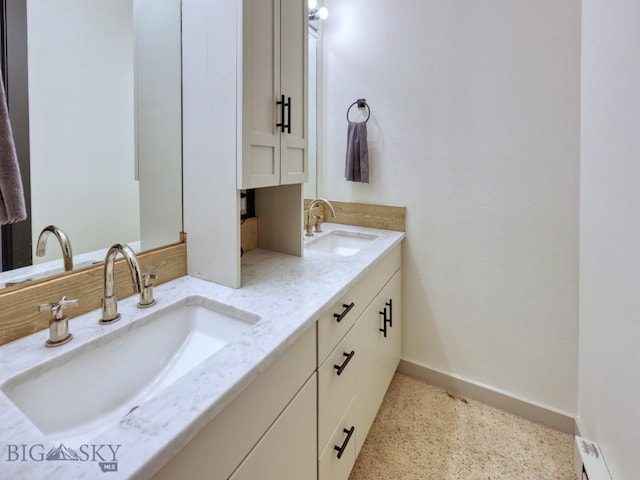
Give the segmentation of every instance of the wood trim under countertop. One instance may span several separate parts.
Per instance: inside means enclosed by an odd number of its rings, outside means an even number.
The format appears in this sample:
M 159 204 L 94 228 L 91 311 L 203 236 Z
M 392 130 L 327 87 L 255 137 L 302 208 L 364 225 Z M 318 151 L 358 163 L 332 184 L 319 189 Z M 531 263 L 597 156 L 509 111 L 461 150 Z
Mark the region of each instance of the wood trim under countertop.
M 69 299 L 79 299 L 78 307 L 67 310 L 65 314 L 72 318 L 96 309 L 100 307 L 104 289 L 104 268 L 103 263 L 36 282 L 30 285 L 0 293 L 0 345 L 47 328 L 50 316 L 49 312 L 38 312 L 38 305 L 59 301 L 64 295 Z M 156 284 L 160 284 L 186 275 L 186 243 L 183 242 L 147 251 L 137 255 L 142 272 L 153 272 L 157 274 Z M 124 260 L 120 258 L 115 265 L 115 291 L 118 298 L 126 298 L 134 293 L 130 274 Z

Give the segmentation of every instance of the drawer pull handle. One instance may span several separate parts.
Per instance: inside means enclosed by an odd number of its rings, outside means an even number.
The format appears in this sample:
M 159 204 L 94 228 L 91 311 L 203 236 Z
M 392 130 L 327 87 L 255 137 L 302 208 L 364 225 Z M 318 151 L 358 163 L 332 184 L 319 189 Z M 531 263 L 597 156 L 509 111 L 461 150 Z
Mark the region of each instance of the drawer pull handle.
M 355 426 L 353 426 L 349 429 L 343 429 L 343 432 L 347 434 L 347 435 L 343 443 L 340 447 L 336 445 L 334 448 L 338 453 L 336 458 L 340 459 L 344 452 L 349 442 L 351 437 L 355 430 Z
M 354 306 L 354 302 L 349 303 L 351 304 L 343 304 L 343 308 L 344 308 L 343 312 L 339 314 L 335 313 L 333 315 L 336 320 L 337 323 L 341 322 L 347 314 Z
M 337 375 L 341 375 L 341 374 L 354 356 L 355 352 L 353 350 L 349 353 L 344 353 L 342 354 L 346 357 L 342 365 L 335 365 L 334 363 L 334 367 L 337 371 Z

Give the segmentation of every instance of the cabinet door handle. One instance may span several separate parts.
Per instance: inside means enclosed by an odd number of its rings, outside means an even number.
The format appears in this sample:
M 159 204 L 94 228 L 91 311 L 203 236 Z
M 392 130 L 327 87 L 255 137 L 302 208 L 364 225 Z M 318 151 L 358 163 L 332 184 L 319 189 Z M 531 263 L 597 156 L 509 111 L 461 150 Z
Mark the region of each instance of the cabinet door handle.
M 344 308 L 343 312 L 339 314 L 334 313 L 333 315 L 336 320 L 337 323 L 341 322 L 347 314 L 354 306 L 354 302 L 349 303 L 351 304 L 343 304 L 343 308 Z
M 284 122 L 285 112 L 286 103 L 284 94 L 282 94 L 280 100 L 275 103 L 279 106 L 280 106 L 280 117 L 281 121 L 275 125 L 277 126 L 275 127 L 279 127 L 281 132 L 284 132 L 286 126 Z
M 287 123 L 286 127 L 287 129 L 287 133 L 291 134 L 291 112 L 292 102 L 291 97 L 287 97 L 288 101 L 286 105 L 287 109 Z
M 342 365 L 338 365 L 334 364 L 334 367 L 337 371 L 337 375 L 341 375 L 341 374 L 354 356 L 355 352 L 353 350 L 349 353 L 344 353 L 342 354 L 346 357 Z
M 381 333 L 382 331 L 385 338 L 387 337 L 387 320 L 388 322 L 387 315 L 387 309 L 386 307 L 381 311 L 379 313 L 383 318 L 383 328 L 380 328 L 379 330 Z
M 388 322 L 390 327 L 393 327 L 393 318 L 392 303 L 392 299 L 388 299 L 390 300 L 384 304 L 389 307 L 389 315 Z
M 347 435 L 343 443 L 340 447 L 336 445 L 334 448 L 337 452 L 338 450 L 337 458 L 340 459 L 344 452 L 349 442 L 351 437 L 355 430 L 355 426 L 353 426 L 349 429 L 343 429 L 343 432 L 347 434 Z

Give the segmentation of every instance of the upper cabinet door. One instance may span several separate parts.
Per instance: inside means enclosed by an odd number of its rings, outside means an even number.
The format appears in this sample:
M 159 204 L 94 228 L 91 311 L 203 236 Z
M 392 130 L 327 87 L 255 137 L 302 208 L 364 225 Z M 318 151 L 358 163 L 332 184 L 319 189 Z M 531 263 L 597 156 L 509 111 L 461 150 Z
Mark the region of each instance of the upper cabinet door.
M 242 98 L 238 99 L 241 104 L 241 154 L 239 160 L 238 188 L 252 188 L 305 182 L 307 178 L 307 19 L 306 3 L 302 0 L 244 0 L 242 16 Z
M 308 151 L 307 147 L 308 131 L 308 33 L 306 0 L 281 0 L 281 91 L 286 97 L 289 102 L 286 113 L 287 117 L 286 121 L 289 126 L 286 133 L 281 135 L 281 184 L 302 183 L 307 182 L 308 170 Z
M 242 59 L 242 97 L 237 100 L 242 105 L 241 110 L 242 127 L 241 131 L 242 145 L 240 157 L 241 169 L 240 188 L 254 188 L 280 184 L 280 129 L 276 127 L 280 114 L 280 106 L 275 103 L 280 93 L 280 0 L 243 0 L 242 31 L 243 36 Z

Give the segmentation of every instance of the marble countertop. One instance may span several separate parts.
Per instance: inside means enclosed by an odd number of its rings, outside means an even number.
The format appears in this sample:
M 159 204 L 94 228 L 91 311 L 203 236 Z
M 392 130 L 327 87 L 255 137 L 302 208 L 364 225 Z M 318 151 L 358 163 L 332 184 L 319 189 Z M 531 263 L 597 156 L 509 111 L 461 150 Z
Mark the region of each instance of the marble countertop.
M 44 348 L 48 330 L 25 337 L 0 347 L 0 387 L 20 372 L 36 367 L 43 371 L 71 358 L 82 355 L 84 345 L 114 331 L 124 334 L 135 327 L 136 322 L 158 311 L 179 303 L 195 295 L 257 315 L 260 319 L 251 329 L 218 351 L 198 366 L 143 403 L 134 411 L 87 441 L 80 461 L 50 461 L 43 457 L 60 443 L 46 438 L 4 394 L 0 391 L 0 479 L 51 478 L 95 479 L 150 478 L 248 385 L 267 368 L 314 323 L 316 319 L 403 239 L 405 233 L 325 223 L 325 234 L 335 229 L 379 235 L 370 244 L 352 256 L 339 256 L 307 249 L 304 257 L 295 257 L 259 249 L 245 254 L 242 260 L 242 288 L 234 289 L 187 276 L 155 287 L 156 305 L 148 309 L 136 309 L 137 295 L 119 301 L 120 321 L 110 326 L 98 325 L 99 312 L 95 311 L 73 318 L 69 325 L 74 338 L 70 343 L 53 349 Z M 99 462 L 116 459 L 117 471 L 102 472 Z M 153 355 L 153 345 L 140 345 L 140 355 Z M 57 408 L 46 398 L 41 398 L 43 410 Z M 65 446 L 78 449 L 78 444 Z

